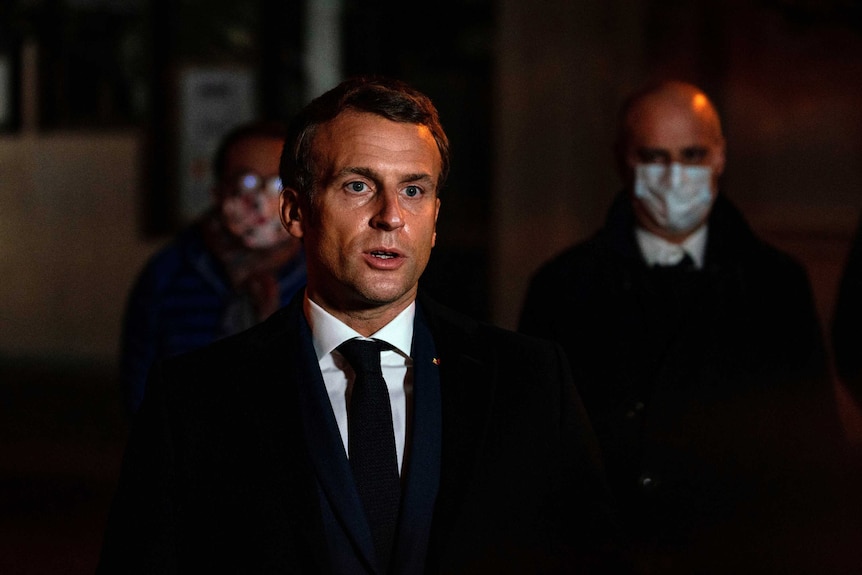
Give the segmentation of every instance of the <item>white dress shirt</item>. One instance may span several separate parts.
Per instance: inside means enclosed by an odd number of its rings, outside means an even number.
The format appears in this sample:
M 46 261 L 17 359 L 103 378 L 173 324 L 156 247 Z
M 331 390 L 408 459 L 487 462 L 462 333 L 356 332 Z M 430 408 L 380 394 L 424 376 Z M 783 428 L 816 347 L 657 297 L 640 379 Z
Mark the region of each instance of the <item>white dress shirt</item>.
M 691 257 L 697 269 L 702 269 L 704 261 L 708 227 L 705 223 L 680 244 L 672 243 L 640 227 L 635 228 L 636 239 L 641 252 L 648 266 L 658 265 L 663 266 L 675 265 L 683 259 L 686 253 Z
M 327 392 L 343 443 L 345 453 L 349 456 L 347 407 L 355 376 L 350 365 L 336 348 L 345 341 L 355 338 L 382 340 L 395 349 L 381 351 L 381 370 L 389 392 L 399 473 L 401 472 L 411 416 L 409 412 L 412 405 L 413 365 L 411 356 L 415 302 L 411 304 L 389 323 L 369 338 L 365 338 L 329 313 L 305 295 L 304 310 L 312 331 L 313 343 Z

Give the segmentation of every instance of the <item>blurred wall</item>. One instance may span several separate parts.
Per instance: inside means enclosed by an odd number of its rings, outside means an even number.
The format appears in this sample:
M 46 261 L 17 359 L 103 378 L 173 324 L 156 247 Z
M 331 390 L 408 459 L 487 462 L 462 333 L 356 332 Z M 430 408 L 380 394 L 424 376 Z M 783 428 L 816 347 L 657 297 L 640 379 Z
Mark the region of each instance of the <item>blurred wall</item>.
M 502 0 L 498 25 L 495 185 L 492 193 L 494 234 L 491 243 L 493 320 L 506 327 L 515 328 L 528 280 L 538 266 L 572 242 L 584 238 L 598 227 L 618 186 L 612 153 L 615 121 L 619 102 L 643 80 L 645 64 L 644 8 L 637 0 L 589 0 L 536 5 L 515 0 Z
M 723 183 L 727 194 L 741 207 L 755 229 L 778 246 L 793 254 L 807 266 L 827 338 L 836 292 L 850 240 L 862 206 L 862 26 L 839 11 L 808 12 L 803 19 L 791 12 L 761 8 L 749 8 L 742 19 L 734 19 L 734 9 L 723 11 L 723 53 L 725 71 L 719 96 L 723 111 L 728 148 L 727 171 Z
M 110 366 L 116 363 L 121 316 L 126 294 L 144 259 L 157 245 L 142 239 L 139 228 L 140 169 L 139 139 L 136 133 L 97 134 L 69 133 L 38 135 L 25 132 L 21 135 L 0 137 L 0 327 L 0 359 L 53 360 L 104 364 Z

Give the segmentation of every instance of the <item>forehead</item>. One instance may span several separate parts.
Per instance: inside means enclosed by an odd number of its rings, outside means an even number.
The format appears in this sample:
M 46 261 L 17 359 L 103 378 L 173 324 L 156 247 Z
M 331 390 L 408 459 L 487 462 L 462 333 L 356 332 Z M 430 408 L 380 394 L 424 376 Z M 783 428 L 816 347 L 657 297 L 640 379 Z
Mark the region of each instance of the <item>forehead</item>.
M 320 168 L 330 172 L 348 167 L 357 167 L 427 174 L 435 178 L 439 176 L 441 168 L 441 157 L 433 136 L 426 126 L 404 122 L 395 122 L 374 114 L 349 110 L 340 114 L 332 120 L 323 124 L 316 129 L 313 142 L 313 155 Z
M 708 115 L 682 103 L 665 101 L 658 98 L 644 100 L 630 111 L 627 118 L 629 147 L 640 148 L 679 149 L 688 147 L 699 146 L 707 147 L 717 144 L 716 129 Z
M 233 143 L 227 151 L 225 158 L 226 167 L 227 171 L 246 168 L 255 169 L 259 171 L 277 171 L 283 143 L 282 139 L 264 136 L 251 136 L 239 140 Z

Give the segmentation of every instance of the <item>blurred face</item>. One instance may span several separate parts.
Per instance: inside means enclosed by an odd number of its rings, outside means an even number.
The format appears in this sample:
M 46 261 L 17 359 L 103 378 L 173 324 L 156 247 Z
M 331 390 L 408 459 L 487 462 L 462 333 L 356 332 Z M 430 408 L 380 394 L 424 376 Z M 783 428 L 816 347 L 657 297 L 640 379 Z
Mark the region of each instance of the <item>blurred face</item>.
M 710 208 L 717 193 L 717 181 L 724 169 L 725 149 L 717 115 L 707 99 L 698 93 L 677 93 L 672 92 L 649 95 L 632 109 L 627 119 L 627 137 L 622 150 L 623 176 L 629 189 L 634 190 L 636 173 L 649 174 L 653 183 L 663 186 L 677 185 L 670 182 L 683 180 L 699 178 L 706 174 Z M 673 241 L 683 239 L 691 230 L 683 231 L 669 228 L 666 222 L 654 216 L 655 210 L 644 209 L 643 202 L 633 195 L 635 212 L 639 223 L 648 230 Z M 692 224 L 696 229 L 708 215 L 708 209 Z M 691 170 L 687 167 L 709 168 L 705 170 Z
M 441 168 L 440 153 L 430 132 L 425 126 L 391 121 L 369 113 L 346 111 L 317 129 L 312 143 L 316 169 L 314 190 L 310 204 L 294 190 L 289 189 L 283 194 L 282 215 L 286 227 L 292 235 L 303 239 L 307 258 L 308 279 L 307 292 L 308 297 L 356 329 L 356 321 L 365 322 L 372 334 L 415 300 L 419 277 L 424 270 L 436 239 L 436 223 L 440 204 L 436 187 Z
M 280 155 L 283 143 L 280 139 L 265 137 L 251 137 L 236 142 L 228 152 L 222 181 L 217 185 L 216 192 L 223 221 L 228 230 L 241 241 L 247 249 L 266 249 L 277 245 L 290 237 L 281 223 L 279 209 L 279 200 L 281 185 L 278 173 Z

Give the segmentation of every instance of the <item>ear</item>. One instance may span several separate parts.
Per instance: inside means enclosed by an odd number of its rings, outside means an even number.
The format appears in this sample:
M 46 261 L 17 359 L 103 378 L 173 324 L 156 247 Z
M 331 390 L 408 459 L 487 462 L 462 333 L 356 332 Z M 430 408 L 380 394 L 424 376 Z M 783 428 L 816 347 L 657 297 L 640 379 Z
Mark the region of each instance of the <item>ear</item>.
M 282 224 L 291 235 L 296 238 L 302 238 L 304 234 L 302 212 L 299 199 L 299 193 L 295 190 L 291 188 L 284 188 L 280 196 L 280 212 Z

